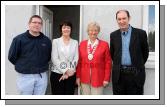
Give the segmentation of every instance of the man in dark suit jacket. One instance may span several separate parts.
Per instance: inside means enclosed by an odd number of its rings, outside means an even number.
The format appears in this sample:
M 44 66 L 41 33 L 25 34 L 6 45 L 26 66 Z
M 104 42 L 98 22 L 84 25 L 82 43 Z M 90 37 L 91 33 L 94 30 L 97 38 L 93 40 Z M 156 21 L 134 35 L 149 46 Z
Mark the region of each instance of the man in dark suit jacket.
M 143 93 L 143 89 L 145 81 L 145 66 L 144 66 L 147 60 L 149 52 L 148 44 L 147 39 L 147 35 L 145 31 L 140 29 L 134 28 L 129 24 L 130 18 L 129 12 L 126 10 L 119 10 L 116 14 L 116 18 L 118 25 L 121 28 L 115 31 L 110 34 L 110 51 L 113 62 L 112 74 L 113 90 L 113 94 L 116 95 L 142 95 Z

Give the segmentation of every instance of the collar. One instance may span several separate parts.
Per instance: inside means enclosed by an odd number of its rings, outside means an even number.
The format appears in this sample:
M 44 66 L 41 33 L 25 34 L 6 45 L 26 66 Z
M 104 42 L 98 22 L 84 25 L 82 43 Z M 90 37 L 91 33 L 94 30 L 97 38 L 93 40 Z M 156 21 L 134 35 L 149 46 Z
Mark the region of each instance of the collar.
M 129 23 L 128 30 L 126 31 L 121 31 L 121 35 L 126 35 L 130 32 L 132 28 L 130 24 Z
M 69 44 L 67 45 L 65 45 L 65 44 L 63 40 L 63 36 L 61 36 L 60 39 L 63 45 L 66 46 L 71 45 L 70 44 L 71 43 L 71 39 L 70 37 Z
M 88 47 L 91 43 L 92 48 L 93 47 L 96 45 L 98 45 L 99 41 L 97 38 L 93 44 L 92 44 L 89 38 L 88 43 Z
M 27 30 L 26 33 L 29 38 L 39 38 L 43 37 L 43 32 L 42 34 L 41 31 L 39 36 L 34 36 L 29 33 L 29 30 Z

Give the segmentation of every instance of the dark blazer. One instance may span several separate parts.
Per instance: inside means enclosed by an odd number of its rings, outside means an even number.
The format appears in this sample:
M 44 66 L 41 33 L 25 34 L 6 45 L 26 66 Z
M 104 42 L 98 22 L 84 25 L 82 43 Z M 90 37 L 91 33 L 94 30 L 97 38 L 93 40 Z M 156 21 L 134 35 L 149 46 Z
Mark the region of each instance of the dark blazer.
M 146 63 L 148 57 L 149 51 L 147 39 L 147 35 L 145 31 L 140 29 L 134 28 L 132 27 L 131 37 L 130 41 L 130 45 L 129 47 L 131 59 L 132 65 L 136 67 L 138 69 L 138 73 L 137 73 L 135 78 L 136 82 L 140 85 L 144 85 L 145 79 L 145 68 L 144 64 Z M 110 49 L 111 57 L 113 61 L 112 76 L 112 81 L 113 83 L 117 83 L 119 79 L 120 71 L 121 62 L 122 52 L 122 42 L 121 33 L 120 29 L 115 31 L 110 34 Z

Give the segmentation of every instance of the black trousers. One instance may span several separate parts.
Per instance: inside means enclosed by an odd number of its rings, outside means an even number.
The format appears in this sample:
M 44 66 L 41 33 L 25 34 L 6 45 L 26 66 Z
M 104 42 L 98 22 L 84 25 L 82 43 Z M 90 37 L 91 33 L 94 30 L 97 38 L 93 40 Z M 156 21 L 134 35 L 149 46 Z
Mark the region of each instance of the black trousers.
M 76 79 L 76 75 L 73 76 L 68 78 L 69 79 L 62 80 L 59 82 L 60 77 L 61 79 L 62 74 L 57 74 L 59 73 L 52 72 L 50 78 L 51 86 L 52 94 L 55 95 L 74 95 L 75 87 Z
M 135 76 L 136 74 L 134 73 L 130 73 L 134 71 L 128 72 L 124 71 L 120 71 L 120 77 L 117 83 L 113 83 L 113 94 L 116 95 L 143 95 L 143 87 L 145 86 L 142 86 L 136 83 L 135 78 L 136 80 Z

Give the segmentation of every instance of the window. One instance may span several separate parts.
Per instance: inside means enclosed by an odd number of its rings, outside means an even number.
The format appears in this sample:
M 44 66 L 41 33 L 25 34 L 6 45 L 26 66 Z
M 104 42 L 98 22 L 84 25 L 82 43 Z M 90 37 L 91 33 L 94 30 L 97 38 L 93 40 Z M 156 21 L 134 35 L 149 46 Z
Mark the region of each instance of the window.
M 148 32 L 148 36 L 149 50 L 151 52 L 155 52 L 155 5 L 149 5 L 149 22 L 148 29 L 149 27 Z

